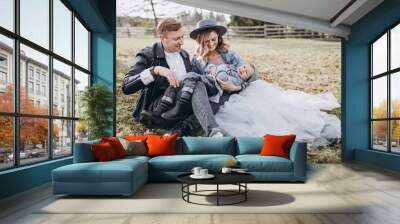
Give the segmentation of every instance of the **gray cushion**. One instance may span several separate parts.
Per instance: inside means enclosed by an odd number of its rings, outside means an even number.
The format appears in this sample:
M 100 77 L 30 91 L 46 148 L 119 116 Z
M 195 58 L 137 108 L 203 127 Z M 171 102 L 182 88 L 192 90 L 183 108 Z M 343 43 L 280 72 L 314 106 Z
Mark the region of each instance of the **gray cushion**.
M 139 140 L 135 141 L 129 140 L 127 140 L 123 138 L 119 138 L 119 139 L 127 154 L 128 155 L 136 155 L 143 156 L 147 155 L 147 150 L 144 142 Z

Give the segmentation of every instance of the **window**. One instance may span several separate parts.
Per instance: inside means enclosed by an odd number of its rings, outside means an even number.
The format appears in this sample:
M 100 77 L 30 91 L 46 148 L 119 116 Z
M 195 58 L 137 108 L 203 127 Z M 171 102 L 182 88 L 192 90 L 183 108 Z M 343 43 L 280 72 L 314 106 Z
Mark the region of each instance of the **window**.
M 62 120 L 56 119 L 58 120 L 53 120 L 53 144 L 54 148 L 53 153 L 53 157 L 58 157 L 71 154 L 72 146 L 71 148 L 72 142 L 72 124 L 71 120 Z
M 38 69 L 36 69 L 36 76 L 35 76 L 37 81 L 40 81 L 40 70 Z
M 64 103 L 64 96 L 67 96 L 71 102 L 67 102 L 70 106 L 72 104 L 72 93 L 71 89 L 64 87 L 71 85 L 72 83 L 72 70 L 71 66 L 69 66 L 55 59 L 53 61 L 53 80 L 54 78 L 53 85 L 53 89 L 55 94 L 53 96 L 53 105 L 54 111 L 53 109 L 53 114 L 59 114 L 60 112 L 60 108 L 55 105 L 54 104 L 58 104 L 59 103 L 58 99 L 60 99 L 57 97 L 60 97 L 61 102 Z M 72 108 L 70 107 L 66 110 L 65 116 L 72 117 Z
M 10 168 L 14 166 L 14 149 L 13 151 L 14 145 L 14 134 L 13 129 L 14 131 L 13 117 L 11 116 L 6 116 L 0 115 L 0 121 L 1 127 L 0 132 L 1 138 L 2 136 L 0 143 L 0 170 Z
M 54 48 L 54 52 L 67 59 L 71 60 L 72 36 L 72 25 L 71 21 L 72 17 L 72 12 L 59 0 L 53 0 L 53 20 L 54 26 L 53 24 Z
M 7 74 L 3 71 L 0 70 L 0 84 L 4 86 L 7 84 Z
M 32 80 L 34 79 L 34 70 L 32 66 L 29 66 L 29 72 L 28 70 L 29 79 Z
M 30 94 L 34 94 L 34 85 L 32 81 L 29 81 L 28 84 L 28 93 Z
M 11 63 L 12 63 L 13 53 L 14 47 L 13 40 L 5 36 L 0 33 L 0 112 L 9 112 L 9 113 L 14 111 L 14 86 L 13 79 L 14 81 L 13 74 L 14 76 L 13 69 Z M 2 17 L 0 14 L 0 21 Z M 3 11 L 0 9 L 0 13 Z M 1 165 L 1 159 L 0 162 Z
M 40 95 L 40 84 L 36 84 L 36 95 Z
M 11 31 L 14 31 L 13 17 L 14 17 L 14 10 L 13 3 L 14 5 L 14 0 L 1 0 L 0 15 L 0 26 Z
M 1 92 L 5 92 L 6 91 L 7 83 L 7 71 L 8 65 L 7 67 L 8 62 L 7 60 L 7 56 L 1 53 L 0 54 L 0 90 Z
M 400 26 L 399 24 L 382 35 L 370 45 L 371 59 L 371 117 L 371 149 L 395 153 L 400 153 L 400 42 Z
M 3 54 L 0 53 L 0 86 L 1 84 L 0 88 L 2 88 L 4 92 L 7 84 L 7 62 L 7 56 Z
M 81 113 L 80 102 L 80 97 L 81 93 L 85 88 L 85 87 L 89 85 L 89 75 L 78 70 L 75 70 L 75 111 L 75 117 L 79 117 Z
M 7 56 L 2 54 L 0 54 L 0 68 L 2 68 L 6 69 L 7 67 Z
M 89 33 L 79 20 L 75 18 L 75 60 L 76 64 L 77 64 L 86 69 L 89 69 Z
M 61 157 L 72 155 L 73 147 L 78 131 L 83 140 L 86 135 L 85 126 L 75 127 L 79 120 L 79 113 L 74 113 L 76 101 L 80 99 L 77 95 L 82 87 L 90 85 L 90 32 L 87 27 L 78 17 L 66 1 L 58 0 L 0 0 L 0 56 L 0 170 L 8 169 Z M 15 76 L 18 81 L 19 88 L 15 88 Z M 20 131 L 14 133 L 15 128 Z M 19 21 L 16 25 L 13 21 Z M 1 87 L 5 83 L 7 87 Z M 16 62 L 14 58 L 20 59 Z M 13 110 L 19 108 L 18 112 Z
M 42 85 L 42 96 L 46 97 L 46 86 Z
M 22 36 L 39 45 L 47 49 L 49 48 L 49 13 L 45 12 L 49 12 L 49 0 L 34 0 L 36 1 L 28 0 L 20 0 L 20 32 Z

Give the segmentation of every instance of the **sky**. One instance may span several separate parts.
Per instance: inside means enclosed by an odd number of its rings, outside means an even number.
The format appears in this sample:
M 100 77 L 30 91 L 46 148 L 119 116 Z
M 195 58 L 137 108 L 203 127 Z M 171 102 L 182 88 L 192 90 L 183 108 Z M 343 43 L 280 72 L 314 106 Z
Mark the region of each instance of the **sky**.
M 117 16 L 138 16 L 144 18 L 153 18 L 153 17 L 150 5 L 150 1 L 140 0 L 117 0 Z M 157 16 L 162 18 L 169 17 L 176 17 L 179 13 L 187 11 L 191 11 L 200 10 L 199 8 L 183 5 L 174 2 L 163 0 L 154 0 L 155 4 L 155 10 Z M 227 21 L 229 21 L 229 14 L 224 14 Z M 209 13 L 210 11 L 202 9 L 203 13 Z M 147 13 L 143 8 L 149 9 Z

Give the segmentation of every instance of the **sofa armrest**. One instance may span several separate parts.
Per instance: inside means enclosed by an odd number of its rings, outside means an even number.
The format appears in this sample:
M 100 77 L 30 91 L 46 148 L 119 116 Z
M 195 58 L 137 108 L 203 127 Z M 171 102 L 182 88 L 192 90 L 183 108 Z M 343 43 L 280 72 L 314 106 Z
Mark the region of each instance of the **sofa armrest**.
M 306 176 L 307 156 L 307 143 L 301 142 L 294 142 L 291 148 L 290 153 L 290 159 L 293 163 L 294 168 L 293 173 L 293 177 L 295 181 L 304 181 L 306 180 Z
M 91 150 L 91 146 L 92 144 L 96 144 L 100 142 L 101 141 L 97 140 L 95 141 L 86 142 L 80 143 L 76 143 L 74 144 L 73 163 L 78 163 L 95 162 L 96 160 Z

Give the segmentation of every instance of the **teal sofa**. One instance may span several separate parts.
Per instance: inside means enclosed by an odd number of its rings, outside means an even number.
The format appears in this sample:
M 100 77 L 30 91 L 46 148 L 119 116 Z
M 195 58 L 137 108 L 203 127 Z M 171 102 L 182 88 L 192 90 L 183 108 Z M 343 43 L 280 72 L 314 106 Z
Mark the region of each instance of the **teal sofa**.
M 52 170 L 52 185 L 54 194 L 81 195 L 132 195 L 142 186 L 148 182 L 176 181 L 176 177 L 181 174 L 190 172 L 193 167 L 199 166 L 208 169 L 212 172 L 219 172 L 228 160 L 236 160 L 241 168 L 247 168 L 249 172 L 255 176 L 257 182 L 306 182 L 306 143 L 295 142 L 292 146 L 289 159 L 273 156 L 258 156 L 263 145 L 263 137 L 229 137 L 219 138 L 197 137 L 184 137 L 177 140 L 177 155 L 152 157 L 142 156 L 129 156 L 116 160 L 104 162 L 96 162 L 89 145 L 99 142 L 95 141 L 75 144 L 74 163 Z

